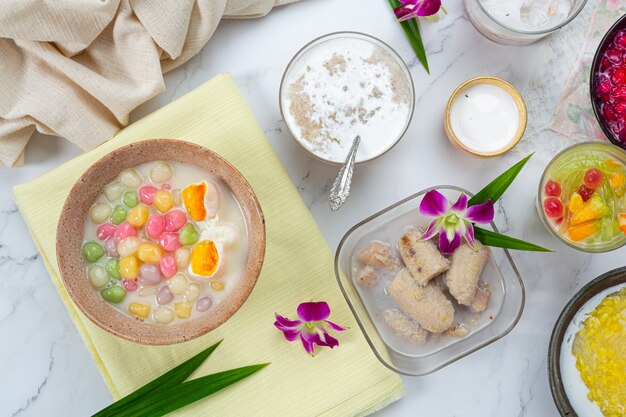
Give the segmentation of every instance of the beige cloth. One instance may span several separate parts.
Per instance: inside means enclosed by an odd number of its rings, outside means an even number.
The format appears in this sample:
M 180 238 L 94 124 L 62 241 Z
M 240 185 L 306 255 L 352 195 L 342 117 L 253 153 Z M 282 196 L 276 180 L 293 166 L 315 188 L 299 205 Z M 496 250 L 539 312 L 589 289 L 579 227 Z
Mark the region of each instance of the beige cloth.
M 107 140 L 128 123 L 128 114 L 137 106 L 164 91 L 163 73 L 180 65 L 198 53 L 211 36 L 222 18 L 253 18 L 265 15 L 275 6 L 292 2 L 296 0 L 24 0 L 5 2 L 0 0 L 0 157 L 0 166 L 12 166 L 21 160 L 23 149 L 35 129 L 43 133 L 65 137 L 86 151 Z

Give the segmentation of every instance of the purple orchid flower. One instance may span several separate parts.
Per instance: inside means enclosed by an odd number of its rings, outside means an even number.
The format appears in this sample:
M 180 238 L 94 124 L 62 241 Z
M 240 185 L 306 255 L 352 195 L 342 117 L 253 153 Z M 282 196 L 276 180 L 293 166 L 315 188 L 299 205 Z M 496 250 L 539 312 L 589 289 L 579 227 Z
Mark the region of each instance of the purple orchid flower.
M 294 341 L 299 338 L 307 353 L 314 355 L 315 351 L 315 345 L 333 348 L 339 345 L 339 341 L 333 337 L 329 335 L 326 329 L 326 324 L 331 329 L 341 333 L 346 329 L 326 319 L 330 316 L 330 306 L 325 302 L 306 302 L 300 304 L 296 310 L 300 320 L 290 320 L 276 313 L 274 326 L 283 332 L 284 336 L 287 341 Z
M 432 16 L 438 13 L 442 6 L 441 4 L 441 0 L 399 0 L 402 4 L 394 9 L 395 14 L 399 21 L 403 21 L 418 17 Z
M 445 255 L 450 255 L 460 246 L 462 237 L 471 248 L 475 249 L 474 229 L 472 223 L 489 224 L 494 218 L 494 206 L 491 199 L 484 203 L 468 207 L 468 197 L 462 193 L 454 205 L 450 206 L 449 201 L 439 192 L 433 189 L 425 194 L 420 204 L 419 210 L 422 215 L 435 218 L 430 224 L 426 232 L 422 235 L 421 240 L 429 240 L 439 232 L 439 249 Z

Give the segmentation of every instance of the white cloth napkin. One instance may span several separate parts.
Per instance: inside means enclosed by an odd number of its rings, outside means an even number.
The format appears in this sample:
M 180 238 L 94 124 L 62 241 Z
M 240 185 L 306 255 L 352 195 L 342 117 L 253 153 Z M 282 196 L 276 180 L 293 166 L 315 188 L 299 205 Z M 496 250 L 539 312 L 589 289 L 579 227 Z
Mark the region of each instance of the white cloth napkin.
M 128 123 L 128 114 L 137 106 L 164 91 L 163 73 L 177 67 L 198 53 L 211 36 L 222 18 L 253 18 L 265 15 L 275 6 L 292 2 L 296 0 L 21 0 L 1 3 L 0 12 L 0 166 L 12 166 L 20 162 L 24 147 L 35 129 L 43 133 L 65 137 L 86 151 L 107 140 Z

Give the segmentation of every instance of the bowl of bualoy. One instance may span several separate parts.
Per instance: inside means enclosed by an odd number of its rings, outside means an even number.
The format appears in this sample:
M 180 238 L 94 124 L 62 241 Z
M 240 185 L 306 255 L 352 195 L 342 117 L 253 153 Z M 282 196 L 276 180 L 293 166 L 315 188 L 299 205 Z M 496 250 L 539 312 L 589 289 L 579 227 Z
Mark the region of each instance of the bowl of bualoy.
M 111 152 L 89 167 L 71 189 L 62 211 L 57 230 L 57 260 L 62 281 L 73 302 L 84 315 L 101 328 L 119 337 L 142 344 L 161 345 L 183 342 L 203 335 L 225 322 L 242 306 L 254 287 L 262 267 L 265 251 L 265 226 L 263 213 L 252 187 L 238 170 L 213 151 L 188 142 L 166 139 L 156 139 L 134 143 Z

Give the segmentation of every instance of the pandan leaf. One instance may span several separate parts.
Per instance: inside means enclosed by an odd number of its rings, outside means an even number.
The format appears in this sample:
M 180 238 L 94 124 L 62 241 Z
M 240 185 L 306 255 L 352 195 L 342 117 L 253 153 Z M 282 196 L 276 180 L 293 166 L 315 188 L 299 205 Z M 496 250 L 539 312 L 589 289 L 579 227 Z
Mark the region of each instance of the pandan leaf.
M 121 410 L 114 417 L 160 417 L 206 397 L 227 387 L 255 373 L 269 364 L 262 364 L 243 367 L 209 375 L 189 381 L 171 388 L 165 391 L 149 394 L 138 399 L 131 405 Z M 206 415 L 214 415 L 214 413 L 207 412 Z
M 488 246 L 525 251 L 544 252 L 553 252 L 552 250 L 544 248 L 535 244 L 511 237 L 478 227 L 474 225 L 474 229 L 475 239 Z
M 402 22 L 399 22 L 407 37 L 417 57 L 429 75 L 430 73 L 426 54 L 417 19 L 410 19 Z M 393 10 L 401 4 L 396 0 L 388 0 Z
M 470 206 L 484 203 L 489 200 L 491 200 L 495 203 L 512 183 L 528 161 L 533 155 L 535 153 L 532 153 L 499 176 L 471 198 L 469 199 L 468 204 Z
M 100 417 L 117 415 L 116 413 L 128 406 L 141 397 L 150 394 L 162 392 L 182 383 L 207 359 L 220 344 L 221 340 L 206 349 L 147 384 L 95 414 L 93 417 Z

